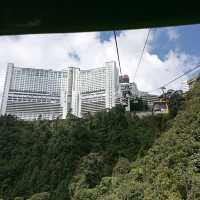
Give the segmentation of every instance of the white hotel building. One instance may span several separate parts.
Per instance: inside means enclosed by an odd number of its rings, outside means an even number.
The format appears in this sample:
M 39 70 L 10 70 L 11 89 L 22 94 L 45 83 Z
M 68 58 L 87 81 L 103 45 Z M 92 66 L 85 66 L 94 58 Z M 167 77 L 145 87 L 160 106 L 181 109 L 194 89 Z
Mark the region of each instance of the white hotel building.
M 15 67 L 14 64 L 8 64 L 3 96 L 2 98 L 1 111 L 1 115 L 8 114 L 14 115 L 20 118 L 28 120 L 32 120 L 40 117 L 44 119 L 54 119 L 58 117 L 65 118 L 68 112 L 78 117 L 82 117 L 88 113 L 94 113 L 104 109 L 109 109 L 115 106 L 117 97 L 119 97 L 119 74 L 115 62 L 112 62 L 107 62 L 104 67 L 87 70 L 80 70 L 80 68 L 72 67 L 67 68 L 66 70 L 58 71 L 39 69 Z

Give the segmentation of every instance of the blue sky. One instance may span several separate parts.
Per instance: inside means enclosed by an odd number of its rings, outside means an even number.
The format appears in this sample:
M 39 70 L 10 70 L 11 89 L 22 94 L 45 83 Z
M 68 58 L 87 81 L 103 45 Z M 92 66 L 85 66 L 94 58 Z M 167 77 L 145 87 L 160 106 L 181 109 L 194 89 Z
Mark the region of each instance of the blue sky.
M 151 34 L 156 34 L 156 39 L 152 42 L 153 48 L 151 52 L 152 53 L 156 53 L 159 57 L 159 58 L 163 59 L 170 50 L 175 50 L 184 51 L 185 53 L 197 56 L 200 56 L 200 25 L 196 24 L 198 25 L 193 25 L 179 26 L 167 28 L 154 28 L 151 30 Z M 100 38 L 101 42 L 109 41 L 113 36 L 113 32 L 111 31 L 100 32 Z M 177 33 L 177 38 L 169 39 L 168 34 L 168 30 L 172 30 Z M 119 36 L 122 31 L 116 31 L 117 35 Z
M 154 40 L 153 45 L 152 53 L 158 54 L 157 55 L 161 58 L 159 59 L 164 59 L 167 53 L 172 50 L 181 52 L 191 56 L 199 58 L 200 56 L 200 40 L 200 25 L 189 25 L 185 26 L 179 26 L 170 28 L 170 30 L 174 31 L 175 32 L 177 36 L 175 38 L 169 39 L 167 35 L 168 35 L 168 33 L 167 28 L 157 29 L 153 29 L 153 32 L 159 32 L 158 37 Z M 187 75 L 190 77 L 190 78 L 194 76 L 198 73 L 200 73 L 200 70 L 197 70 Z M 192 69 L 195 66 L 191 66 Z M 187 69 L 183 70 L 186 71 Z
M 169 50 L 180 50 L 185 52 L 185 53 L 197 56 L 200 56 L 200 47 L 199 43 L 200 35 L 200 25 L 190 25 L 186 26 L 183 26 L 173 27 L 170 29 L 176 31 L 177 37 L 176 39 L 172 39 L 170 40 L 167 35 L 167 28 L 155 29 L 153 29 L 153 32 L 159 32 L 158 37 L 154 41 L 153 46 L 154 44 L 154 48 L 152 52 L 158 54 L 160 58 L 162 58 L 167 54 Z
M 151 33 L 154 37 L 153 41 L 149 41 L 150 45 L 151 45 L 150 52 L 152 54 L 156 54 L 159 58 L 161 60 L 165 60 L 167 55 L 170 51 L 179 52 L 196 57 L 200 57 L 200 25 L 198 24 L 196 25 L 190 25 L 171 27 L 157 28 L 153 28 L 151 29 Z M 106 41 L 111 41 L 109 40 L 113 37 L 113 33 L 112 31 L 108 31 L 106 32 L 101 32 L 100 35 L 100 39 L 102 43 Z M 117 31 L 117 36 L 121 36 L 119 35 L 124 32 L 122 31 Z M 196 74 L 196 71 L 195 72 L 190 74 L 189 76 L 193 76 L 193 74 Z M 187 70 L 187 67 L 186 69 L 183 70 Z M 198 73 L 200 70 L 197 71 Z M 192 65 L 191 68 L 193 67 Z
M 115 36 L 114 35 L 113 31 L 102 31 L 104 32 L 100 32 L 100 40 L 102 43 L 106 41 L 110 41 L 111 38 Z M 122 31 L 114 31 L 116 32 L 116 36 L 119 36 L 120 35 Z

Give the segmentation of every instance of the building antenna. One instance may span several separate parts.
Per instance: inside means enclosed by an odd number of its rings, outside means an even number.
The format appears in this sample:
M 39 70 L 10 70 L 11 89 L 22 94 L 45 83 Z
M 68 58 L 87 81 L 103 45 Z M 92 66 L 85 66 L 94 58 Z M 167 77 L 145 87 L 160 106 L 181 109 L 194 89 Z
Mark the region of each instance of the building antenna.
M 118 63 L 120 71 L 121 76 L 122 74 L 120 61 L 120 58 L 119 53 L 117 40 L 116 33 L 117 32 L 113 31 L 114 35 L 115 43 L 117 53 L 118 59 Z

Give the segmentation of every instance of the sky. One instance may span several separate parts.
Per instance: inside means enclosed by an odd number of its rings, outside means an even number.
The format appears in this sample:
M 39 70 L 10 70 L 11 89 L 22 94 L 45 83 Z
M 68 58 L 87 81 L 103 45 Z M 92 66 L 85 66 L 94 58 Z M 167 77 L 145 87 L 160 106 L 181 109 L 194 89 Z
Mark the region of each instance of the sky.
M 171 80 L 179 74 L 191 69 L 200 62 L 200 25 L 189 25 L 185 26 L 158 28 L 151 29 L 149 39 L 138 71 L 135 80 L 133 79 L 137 64 L 147 36 L 148 29 L 128 30 L 117 31 L 117 36 L 122 72 L 129 75 L 131 81 L 135 81 L 139 89 L 143 91 L 151 91 L 161 86 Z M 107 61 L 115 60 L 117 63 L 117 57 L 114 40 L 113 31 L 105 32 L 91 32 L 81 33 L 59 34 L 41 34 L 29 35 L 7 36 L 0 36 L 0 100 L 2 95 L 7 65 L 10 62 L 15 64 L 15 66 L 37 68 L 60 70 L 64 69 L 70 66 L 80 67 L 82 69 L 89 69 L 104 66 Z M 182 81 L 186 80 L 194 74 L 186 76 L 169 86 L 167 89 L 181 89 L 182 85 Z M 161 91 L 155 91 L 156 94 Z

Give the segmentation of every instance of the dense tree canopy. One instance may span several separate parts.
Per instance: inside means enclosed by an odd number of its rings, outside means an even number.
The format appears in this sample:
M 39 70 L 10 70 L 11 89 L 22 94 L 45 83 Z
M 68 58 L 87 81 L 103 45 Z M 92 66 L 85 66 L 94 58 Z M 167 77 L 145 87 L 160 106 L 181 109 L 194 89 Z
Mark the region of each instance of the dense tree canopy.
M 49 121 L 38 120 L 33 122 L 26 122 L 11 116 L 0 117 L 0 199 L 9 200 L 17 199 L 20 200 L 24 199 L 37 200 L 41 199 L 58 200 L 109 200 L 113 199 L 118 200 L 146 199 L 151 200 L 169 199 L 178 200 L 200 199 L 200 98 L 200 87 L 198 84 L 192 92 L 188 94 L 185 105 L 182 106 L 175 119 L 170 116 L 164 115 L 150 116 L 140 119 L 130 113 L 126 113 L 122 107 L 117 107 L 108 112 L 102 112 L 97 114 L 86 119 L 72 119 Z
M 141 98 L 140 97 L 136 97 L 136 98 L 130 100 L 130 111 L 133 111 L 131 112 L 136 111 L 146 111 L 150 108 L 148 108 L 148 104 L 147 101 L 145 101 Z
M 0 118 L 0 194 L 3 199 L 11 199 L 17 196 L 21 196 L 26 198 L 35 193 L 45 192 L 49 192 L 51 199 L 65 200 L 70 198 L 72 191 L 69 186 L 72 181 L 80 178 L 74 178 L 78 175 L 84 174 L 84 184 L 89 188 L 94 187 L 101 182 L 102 177 L 112 175 L 112 169 L 119 158 L 122 157 L 129 159 L 130 161 L 134 160 L 138 157 L 143 156 L 145 151 L 151 146 L 154 140 L 160 133 L 159 125 L 156 126 L 152 124 L 152 120 L 159 124 L 156 119 L 139 119 L 125 113 L 123 107 L 117 107 L 108 112 L 102 112 L 85 120 L 81 119 L 73 119 L 49 121 L 38 120 L 33 122 L 26 122 L 10 116 L 5 116 Z

